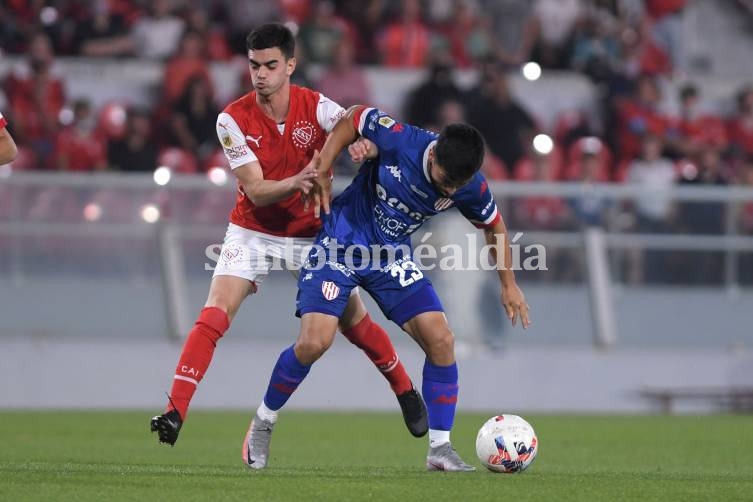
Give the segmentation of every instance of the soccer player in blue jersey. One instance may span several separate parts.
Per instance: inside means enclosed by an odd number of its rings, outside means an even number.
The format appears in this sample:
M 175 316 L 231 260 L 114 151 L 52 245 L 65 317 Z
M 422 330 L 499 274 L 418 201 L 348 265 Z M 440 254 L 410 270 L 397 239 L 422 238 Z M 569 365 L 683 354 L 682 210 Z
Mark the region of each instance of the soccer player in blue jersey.
M 307 375 L 312 365 L 331 345 L 351 291 L 359 285 L 376 300 L 384 314 L 415 339 L 425 352 L 422 391 L 428 409 L 430 446 L 425 464 L 428 470 L 469 471 L 475 469 L 462 460 L 452 447 L 450 441 L 458 393 L 458 371 L 454 355 L 454 339 L 433 286 L 411 258 L 410 235 L 431 217 L 454 206 L 477 227 L 482 228 L 493 259 L 497 260 L 502 303 L 513 326 L 519 318 L 524 328 L 529 325 L 528 306 L 515 280 L 506 228 L 485 180 L 479 172 L 484 153 L 483 139 L 477 130 L 465 124 L 450 124 L 439 135 L 399 122 L 377 109 L 355 105 L 335 127 L 320 153 L 319 182 L 324 213 L 322 229 L 300 275 L 296 314 L 301 317 L 301 331 L 296 343 L 281 354 L 273 371 L 263 402 L 257 411 L 244 449 L 248 466 L 258 469 L 266 466 L 273 427 L 280 409 Z M 330 183 L 327 172 L 342 149 L 360 137 L 357 144 L 369 157 L 349 187 L 329 204 Z M 374 246 L 379 246 L 380 252 L 365 253 Z

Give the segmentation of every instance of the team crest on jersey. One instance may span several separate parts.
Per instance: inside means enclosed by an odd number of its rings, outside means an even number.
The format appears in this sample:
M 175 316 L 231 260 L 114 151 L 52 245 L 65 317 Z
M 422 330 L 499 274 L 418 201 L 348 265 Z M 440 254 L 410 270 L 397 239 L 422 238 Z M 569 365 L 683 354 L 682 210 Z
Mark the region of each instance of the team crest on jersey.
M 330 281 L 323 281 L 321 288 L 323 295 L 328 301 L 332 301 L 339 295 L 340 289 L 334 282 Z
M 395 124 L 395 120 L 388 116 L 383 116 L 379 118 L 378 123 L 382 126 L 389 129 L 391 127 Z
M 293 142 L 298 148 L 305 149 L 312 143 L 316 135 L 316 129 L 313 124 L 307 121 L 302 120 L 296 122 L 293 127 L 292 136 Z
M 233 142 L 231 136 L 226 132 L 224 132 L 221 136 L 221 141 L 223 145 L 227 148 L 229 148 L 233 146 Z
M 221 143 L 227 148 L 233 147 L 233 142 L 228 130 L 227 124 L 218 121 L 219 128 L 220 126 L 223 130 L 220 137 Z
M 435 210 L 438 211 L 442 211 L 447 209 L 452 206 L 454 203 L 453 199 L 447 198 L 440 198 L 435 201 L 434 206 Z

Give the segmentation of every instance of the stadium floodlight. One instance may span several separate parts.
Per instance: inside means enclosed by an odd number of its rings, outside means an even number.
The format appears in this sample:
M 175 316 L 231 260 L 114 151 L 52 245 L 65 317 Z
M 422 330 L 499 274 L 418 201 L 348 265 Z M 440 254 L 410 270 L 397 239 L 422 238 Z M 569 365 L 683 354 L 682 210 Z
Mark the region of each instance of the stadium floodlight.
M 103 213 L 102 209 L 100 205 L 96 203 L 90 202 L 84 207 L 83 212 L 83 216 L 86 221 L 93 222 L 98 221 L 101 217 Z
M 551 153 L 554 147 L 553 141 L 551 137 L 547 135 L 542 133 L 535 136 L 533 140 L 533 146 L 536 152 L 543 155 L 547 155 Z
M 297 36 L 300 30 L 300 28 L 299 24 L 294 21 L 286 21 L 288 22 L 284 23 L 285 27 L 289 29 L 295 37 L 296 36 Z
M 48 26 L 53 24 L 58 21 L 59 15 L 59 11 L 54 7 L 48 6 L 41 9 L 40 14 L 40 21 L 43 25 Z
M 73 123 L 74 118 L 74 114 L 73 110 L 69 107 L 63 107 L 60 111 L 58 115 L 58 120 L 63 126 L 67 126 Z
M 539 64 L 531 61 L 524 64 L 521 71 L 525 79 L 531 81 L 535 81 L 539 79 L 542 74 L 542 70 Z
M 227 182 L 228 178 L 227 171 L 223 168 L 218 166 L 214 166 L 209 169 L 207 173 L 207 177 L 212 184 L 219 186 L 224 186 Z
M 142 207 L 141 212 L 141 218 L 147 223 L 153 224 L 160 220 L 160 210 L 156 205 L 152 204 L 147 204 Z
M 153 177 L 155 183 L 160 186 L 164 186 L 168 184 L 171 178 L 171 171 L 169 167 L 164 166 L 160 166 L 155 169 Z

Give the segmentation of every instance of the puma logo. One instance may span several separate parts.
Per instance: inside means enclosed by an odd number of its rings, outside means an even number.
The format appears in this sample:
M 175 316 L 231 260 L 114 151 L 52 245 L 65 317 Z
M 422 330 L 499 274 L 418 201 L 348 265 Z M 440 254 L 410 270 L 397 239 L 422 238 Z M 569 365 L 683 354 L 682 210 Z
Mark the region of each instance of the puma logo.
M 262 137 L 262 135 L 259 135 L 258 138 L 254 138 L 253 136 L 247 135 L 244 137 L 249 141 L 253 142 L 256 146 L 256 148 L 259 148 L 260 147 L 259 143 Z

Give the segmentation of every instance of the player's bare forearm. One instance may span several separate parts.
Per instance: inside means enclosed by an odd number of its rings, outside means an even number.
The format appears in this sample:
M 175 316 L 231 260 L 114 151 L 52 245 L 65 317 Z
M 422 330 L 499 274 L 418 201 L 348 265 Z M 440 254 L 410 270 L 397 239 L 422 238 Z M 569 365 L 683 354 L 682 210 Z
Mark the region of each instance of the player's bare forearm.
M 258 180 L 248 184 L 242 184 L 245 193 L 251 202 L 258 207 L 267 206 L 286 199 L 292 196 L 298 191 L 294 185 L 291 178 L 287 178 L 282 180 Z
M 485 239 L 493 258 L 497 264 L 498 275 L 502 284 L 501 301 L 507 315 L 514 327 L 519 319 L 524 329 L 531 325 L 528 311 L 529 307 L 523 294 L 516 282 L 512 264 L 511 248 L 508 239 L 508 233 L 503 219 L 499 218 L 498 222 L 491 227 L 484 230 Z M 501 257 L 502 263 L 497 260 Z M 499 257 L 500 252 L 503 256 Z
M 344 148 L 352 143 L 359 137 L 359 133 L 353 123 L 353 118 L 356 113 L 364 107 L 361 105 L 356 105 L 349 108 L 344 116 L 342 117 L 329 134 L 320 154 L 321 162 L 319 169 L 320 176 L 328 173 L 338 155 Z
M 494 262 L 498 264 L 497 271 L 501 282 L 503 286 L 515 283 L 515 275 L 513 270 L 511 250 L 508 233 L 504 220 L 501 218 L 494 226 L 484 229 L 484 235 L 486 243 L 489 247 Z M 500 252 L 503 256 L 501 262 L 499 256 Z
M 0 131 L 0 165 L 11 162 L 17 156 L 17 147 L 12 137 L 6 128 L 2 128 Z
M 295 175 L 281 180 L 264 180 L 263 172 L 259 163 L 255 161 L 238 167 L 233 171 L 237 178 L 246 196 L 254 205 L 261 207 L 270 205 L 288 198 L 299 192 L 307 193 L 313 187 L 313 179 L 316 175 L 316 170 L 312 162 Z

